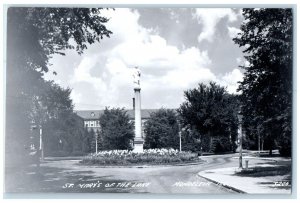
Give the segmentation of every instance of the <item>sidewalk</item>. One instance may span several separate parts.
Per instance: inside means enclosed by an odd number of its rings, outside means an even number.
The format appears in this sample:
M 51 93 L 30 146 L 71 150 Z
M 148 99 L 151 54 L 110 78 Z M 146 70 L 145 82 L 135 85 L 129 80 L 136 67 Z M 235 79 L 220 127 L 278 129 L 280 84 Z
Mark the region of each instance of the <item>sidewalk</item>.
M 282 167 L 279 165 L 277 165 L 265 163 L 266 164 L 261 164 L 253 166 L 254 167 L 249 168 L 249 173 L 244 174 L 238 173 L 242 171 L 236 167 L 221 168 L 217 169 L 212 169 L 199 172 L 198 175 L 204 178 L 217 184 L 219 184 L 236 191 L 241 193 L 258 194 L 291 194 L 291 188 L 290 181 L 285 181 L 288 177 L 288 175 L 279 173 L 275 175 L 268 174 L 268 170 L 274 168 L 276 172 L 276 167 Z M 255 167 L 260 167 L 260 173 L 264 173 L 264 166 L 266 170 L 266 175 L 259 174 L 258 176 L 251 174 L 251 170 L 254 170 Z

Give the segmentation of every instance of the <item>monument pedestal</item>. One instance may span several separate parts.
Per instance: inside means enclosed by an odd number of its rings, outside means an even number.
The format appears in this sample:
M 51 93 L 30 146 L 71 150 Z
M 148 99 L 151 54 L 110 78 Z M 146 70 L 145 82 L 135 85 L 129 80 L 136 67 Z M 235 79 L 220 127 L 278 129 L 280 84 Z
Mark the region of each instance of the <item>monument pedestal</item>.
M 134 148 L 133 152 L 137 153 L 141 153 L 143 152 L 143 148 L 144 140 L 143 138 L 135 138 L 134 141 Z
M 133 152 L 139 153 L 143 152 L 143 148 L 144 140 L 142 137 L 142 130 L 141 113 L 141 101 L 140 92 L 141 88 L 140 87 L 136 87 L 134 88 L 135 98 L 135 130 L 134 147 Z

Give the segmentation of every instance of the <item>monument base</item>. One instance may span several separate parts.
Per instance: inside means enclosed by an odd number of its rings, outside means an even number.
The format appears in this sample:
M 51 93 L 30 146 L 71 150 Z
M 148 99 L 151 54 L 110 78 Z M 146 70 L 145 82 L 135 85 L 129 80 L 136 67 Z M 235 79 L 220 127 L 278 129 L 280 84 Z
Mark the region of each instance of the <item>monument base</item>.
M 133 152 L 138 153 L 142 153 L 143 152 L 143 148 L 144 140 L 141 138 L 135 138 L 134 141 L 134 147 Z

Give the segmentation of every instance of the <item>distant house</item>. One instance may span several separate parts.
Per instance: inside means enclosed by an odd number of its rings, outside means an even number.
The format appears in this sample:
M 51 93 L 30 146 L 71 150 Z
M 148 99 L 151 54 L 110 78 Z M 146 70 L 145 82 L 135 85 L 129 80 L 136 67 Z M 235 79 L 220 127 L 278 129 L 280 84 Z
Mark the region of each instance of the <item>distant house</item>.
M 100 133 L 100 125 L 99 120 L 100 116 L 104 113 L 104 110 L 78 110 L 74 112 L 83 119 L 84 127 L 85 127 L 90 131 L 92 128 L 95 132 L 99 131 Z M 158 109 L 142 109 L 141 112 L 142 124 L 142 128 L 143 130 L 144 122 L 148 119 L 149 119 L 151 113 L 158 111 Z M 132 109 L 130 110 L 125 110 L 131 121 L 134 122 L 135 117 L 134 110 Z

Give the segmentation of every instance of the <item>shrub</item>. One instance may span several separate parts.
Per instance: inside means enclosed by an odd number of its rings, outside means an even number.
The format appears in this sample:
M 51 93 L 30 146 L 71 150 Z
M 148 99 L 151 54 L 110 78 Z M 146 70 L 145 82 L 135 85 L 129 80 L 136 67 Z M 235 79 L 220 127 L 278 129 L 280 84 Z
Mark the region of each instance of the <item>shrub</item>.
M 78 150 L 76 151 L 72 151 L 74 152 L 70 153 L 70 156 L 84 156 L 88 154 L 82 151 Z
M 71 155 L 69 154 L 71 153 L 64 151 L 60 150 L 58 151 L 54 151 L 48 154 L 50 155 L 47 156 L 56 157 L 63 157 Z
M 178 150 L 170 149 L 150 149 L 142 151 L 144 153 L 136 153 L 132 151 L 125 150 L 121 150 L 101 151 L 97 153 L 90 154 L 82 159 L 82 163 L 86 164 L 107 165 L 123 165 L 146 164 L 160 164 L 177 163 L 190 162 L 199 160 L 197 154 L 189 152 L 183 151 L 185 152 L 179 152 Z
M 291 149 L 291 145 L 288 145 L 286 146 L 283 145 L 279 147 L 279 152 L 281 156 L 287 157 L 291 157 L 292 150 Z
M 216 153 L 222 153 L 231 151 L 232 146 L 231 145 L 229 138 L 225 137 L 217 137 L 212 140 L 211 152 Z
M 290 138 L 286 136 L 282 136 L 282 137 L 279 141 L 278 145 L 280 155 L 283 156 L 287 157 L 291 157 L 292 153 L 292 148 L 291 150 L 292 143 Z

